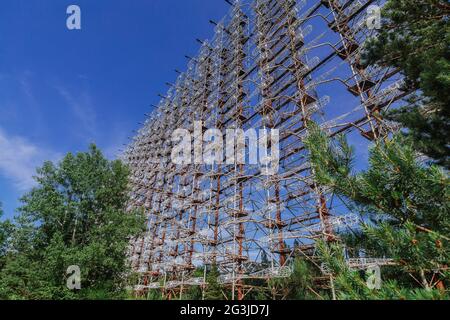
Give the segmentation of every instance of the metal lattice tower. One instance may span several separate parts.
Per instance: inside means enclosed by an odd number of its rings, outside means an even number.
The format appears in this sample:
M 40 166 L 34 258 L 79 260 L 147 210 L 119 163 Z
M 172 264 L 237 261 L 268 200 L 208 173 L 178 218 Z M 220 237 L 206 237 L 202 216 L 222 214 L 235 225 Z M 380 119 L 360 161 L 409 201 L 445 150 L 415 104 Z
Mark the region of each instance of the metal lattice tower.
M 249 288 L 245 279 L 265 279 L 290 276 L 289 258 L 297 251 L 313 256 L 317 239 L 334 240 L 337 231 L 358 222 L 329 191 L 315 183 L 314 173 L 308 161 L 308 151 L 302 142 L 308 133 L 308 120 L 316 121 L 329 136 L 344 133 L 354 142 L 362 146 L 391 132 L 395 128 L 380 117 L 380 111 L 391 108 L 409 93 L 402 91 L 402 80 L 398 70 L 371 66 L 366 68 L 361 62 L 361 53 L 364 42 L 377 33 L 366 25 L 367 8 L 371 5 L 383 6 L 383 1 L 359 0 L 314 0 L 307 1 L 285 0 L 234 1 L 228 15 L 214 25 L 214 37 L 209 41 L 202 41 L 198 55 L 190 59 L 185 72 L 179 72 L 178 78 L 146 121 L 123 156 L 132 169 L 130 209 L 144 208 L 148 221 L 148 230 L 143 238 L 133 239 L 130 249 L 130 259 L 134 270 L 142 275 L 138 291 L 162 287 L 170 298 L 192 285 L 204 286 L 205 278 L 192 276 L 195 268 L 217 265 L 221 274 L 219 281 L 231 290 L 233 298 L 243 299 Z M 170 158 L 172 147 L 171 134 L 178 128 L 189 129 L 195 138 L 209 128 L 236 128 L 245 130 L 249 128 L 280 129 L 280 169 L 276 175 L 265 175 L 255 165 L 225 164 L 206 165 L 195 161 L 195 146 L 193 164 L 174 165 Z M 263 251 L 268 255 L 270 266 L 261 267 L 261 255 Z M 359 260 L 355 258 L 351 266 L 356 268 Z M 194 128 L 200 120 L 203 126 Z

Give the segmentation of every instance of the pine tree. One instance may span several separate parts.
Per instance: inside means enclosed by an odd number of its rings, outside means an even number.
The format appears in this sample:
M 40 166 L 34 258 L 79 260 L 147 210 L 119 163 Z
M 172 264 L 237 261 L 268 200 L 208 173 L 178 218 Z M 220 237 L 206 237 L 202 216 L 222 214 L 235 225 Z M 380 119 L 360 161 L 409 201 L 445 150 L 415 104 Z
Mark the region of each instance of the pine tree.
M 421 92 L 408 100 L 409 104 L 388 114 L 388 118 L 399 122 L 407 129 L 403 132 L 414 139 L 414 145 L 417 150 L 432 158 L 435 162 L 448 168 L 450 167 L 450 153 L 449 142 L 450 123 L 449 119 L 450 107 L 450 45 L 450 25 L 449 21 L 450 5 L 447 0 L 388 0 L 383 8 L 382 15 L 384 19 L 378 36 L 368 41 L 363 58 L 364 64 L 375 64 L 399 68 L 405 77 L 407 89 L 416 90 Z
M 269 258 L 268 260 L 267 254 L 265 250 L 263 250 L 261 254 L 261 266 L 264 268 L 268 268 L 270 265 Z
M 407 300 L 425 300 L 423 299 L 433 300 L 448 299 L 449 295 L 440 290 L 432 289 L 427 289 L 422 287 L 410 286 L 400 283 L 397 278 L 388 278 L 383 270 L 382 277 L 382 284 L 380 289 L 372 289 L 367 285 L 368 275 L 363 271 L 353 270 L 349 268 L 344 257 L 342 244 L 336 243 L 326 243 L 319 240 L 318 245 L 319 256 L 323 263 L 327 266 L 328 272 L 332 275 L 333 285 L 338 299 L 347 300 Z
M 128 200 L 128 169 L 119 161 L 108 161 L 95 146 L 91 145 L 89 151 L 74 155 L 69 153 L 56 165 L 48 161 L 38 170 L 36 180 L 38 185 L 23 197 L 10 242 L 11 249 L 6 258 L 6 264 L 0 275 L 0 299 L 68 299 L 82 298 L 93 299 L 118 297 L 124 293 L 125 278 L 128 268 L 126 253 L 129 238 L 137 235 L 144 230 L 144 216 L 139 212 L 126 212 L 125 207 Z M 66 286 L 66 269 L 73 264 L 79 266 L 81 271 L 81 292 L 69 291 Z
M 353 173 L 353 151 L 342 136 L 330 141 L 315 123 L 311 123 L 311 132 L 305 143 L 310 151 L 310 159 L 315 171 L 317 181 L 322 185 L 328 186 L 343 200 L 353 205 L 354 209 L 361 213 L 365 221 L 362 228 L 359 240 L 363 239 L 363 245 L 368 252 L 392 258 L 396 261 L 400 270 L 415 280 L 404 285 L 429 291 L 433 288 L 442 288 L 449 280 L 447 266 L 450 259 L 449 242 L 450 226 L 449 203 L 449 179 L 447 173 L 438 166 L 420 163 L 410 140 L 400 135 L 395 136 L 390 140 L 376 142 L 370 150 L 369 167 L 365 172 Z M 354 288 L 359 278 L 341 268 L 339 272 L 343 273 L 350 284 L 340 283 L 345 292 L 351 292 L 350 288 Z
M 295 238 L 293 245 L 294 250 L 298 250 L 300 246 L 299 241 L 296 239 Z

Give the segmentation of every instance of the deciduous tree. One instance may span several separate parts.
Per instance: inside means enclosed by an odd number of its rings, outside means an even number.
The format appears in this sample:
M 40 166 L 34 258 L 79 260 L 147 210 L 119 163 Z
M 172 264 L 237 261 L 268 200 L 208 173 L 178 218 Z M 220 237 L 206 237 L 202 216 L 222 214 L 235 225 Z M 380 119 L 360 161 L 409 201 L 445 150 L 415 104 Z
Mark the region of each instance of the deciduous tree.
M 58 164 L 47 162 L 37 170 L 36 182 L 39 184 L 23 197 L 11 241 L 11 247 L 6 259 L 6 265 L 0 276 L 0 298 L 56 299 L 61 298 L 112 298 L 120 296 L 124 291 L 125 278 L 129 270 L 126 258 L 126 254 L 129 238 L 138 235 L 144 228 L 144 216 L 139 212 L 125 210 L 129 199 L 128 180 L 129 170 L 119 160 L 111 161 L 107 160 L 95 145 L 90 145 L 89 151 L 66 155 Z M 66 269 L 72 265 L 78 265 L 81 270 L 81 291 L 68 291 L 66 285 Z

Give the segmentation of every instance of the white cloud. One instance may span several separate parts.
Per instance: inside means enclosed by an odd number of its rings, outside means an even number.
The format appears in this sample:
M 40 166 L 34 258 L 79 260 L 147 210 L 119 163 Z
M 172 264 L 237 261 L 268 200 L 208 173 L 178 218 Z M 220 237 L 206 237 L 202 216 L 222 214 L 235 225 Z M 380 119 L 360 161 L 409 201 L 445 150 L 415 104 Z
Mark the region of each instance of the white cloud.
M 45 149 L 33 144 L 22 137 L 8 135 L 5 131 L 0 128 L 0 174 L 12 182 L 18 191 L 27 191 L 36 184 L 32 177 L 35 175 L 36 168 L 42 165 L 45 160 L 50 160 L 54 161 L 61 158 L 59 154 L 53 151 Z

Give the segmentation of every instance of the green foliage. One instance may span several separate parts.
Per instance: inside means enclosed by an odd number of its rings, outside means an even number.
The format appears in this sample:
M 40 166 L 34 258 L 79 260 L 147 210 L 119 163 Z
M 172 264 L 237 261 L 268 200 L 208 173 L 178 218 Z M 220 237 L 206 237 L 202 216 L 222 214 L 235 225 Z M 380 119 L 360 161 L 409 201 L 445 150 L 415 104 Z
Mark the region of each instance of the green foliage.
M 39 184 L 21 199 L 23 204 L 11 235 L 10 246 L 6 259 L 6 265 L 0 275 L 0 299 L 72 299 L 77 298 L 98 299 L 123 297 L 125 280 L 128 269 L 126 261 L 126 251 L 130 237 L 138 235 L 144 228 L 144 216 L 139 212 L 125 212 L 125 206 L 128 200 L 128 169 L 119 161 L 108 161 L 95 146 L 91 144 L 89 152 L 74 154 L 68 153 L 58 165 L 48 162 L 38 169 L 36 180 Z M 73 264 L 81 268 L 81 288 L 80 292 L 70 291 L 66 288 L 66 269 Z
M 182 299 L 187 300 L 202 300 L 203 296 L 202 289 L 200 286 L 190 286 L 183 292 Z M 203 277 L 205 272 L 204 267 L 198 267 L 194 272 L 192 276 L 193 277 L 197 278 L 198 277 Z
M 271 265 L 270 264 L 267 254 L 265 250 L 263 250 L 261 256 L 261 267 L 263 268 L 267 268 Z
M 7 236 L 7 234 L 4 226 L 4 222 L 0 221 L 0 257 L 4 255 L 4 246 L 6 242 Z M 3 215 L 2 203 L 0 201 L 0 220 Z
M 409 105 L 394 111 L 387 116 L 391 119 L 398 121 L 408 129 L 407 134 L 415 140 L 415 148 L 434 159 L 439 164 L 449 167 L 450 163 L 449 157 L 450 153 L 448 135 L 450 128 L 449 116 L 450 110 L 450 49 L 450 27 L 449 20 L 450 6 L 447 0 L 388 0 L 383 9 L 383 24 L 378 36 L 368 41 L 363 59 L 366 64 L 375 64 L 399 68 L 406 78 L 407 88 L 420 90 L 421 96 L 412 99 Z
M 0 221 L 0 257 L 3 257 L 5 253 L 5 247 L 7 239 L 8 233 L 7 235 L 7 231 L 5 227 L 5 222 Z M 2 205 L 0 201 L 0 220 L 3 215 Z
M 8 245 L 10 239 L 10 235 L 12 231 L 12 225 L 9 220 L 3 221 L 0 220 L 0 272 L 4 266 L 5 262 Z M 2 218 L 3 214 L 2 205 L 0 201 L 0 219 Z
M 151 300 L 163 300 L 163 297 L 160 289 L 150 289 L 148 293 L 146 299 Z
M 436 283 L 448 283 L 447 265 L 450 260 L 449 242 L 450 226 L 449 203 L 449 181 L 447 173 L 436 165 L 429 166 L 419 162 L 411 140 L 400 135 L 395 136 L 390 140 L 376 142 L 370 150 L 368 170 L 357 173 L 352 172 L 352 164 L 353 152 L 343 137 L 330 141 L 315 123 L 311 123 L 309 136 L 305 142 L 310 151 L 310 156 L 317 180 L 320 184 L 328 186 L 344 201 L 349 202 L 363 215 L 365 222 L 359 232 L 345 235 L 343 239 L 349 247 L 356 244 L 358 249 L 368 253 L 375 253 L 379 257 L 389 257 L 395 260 L 397 265 L 394 279 L 402 279 L 401 285 L 397 281 L 389 280 L 380 292 L 368 291 L 358 272 L 348 270 L 343 259 L 342 248 L 326 248 L 323 243 L 321 250 L 323 258 L 336 277 L 337 290 L 343 298 L 359 299 L 392 298 L 410 298 L 417 296 L 443 297 L 442 292 L 431 292 Z M 407 277 L 398 277 L 400 272 L 409 276 L 408 281 L 402 281 Z

